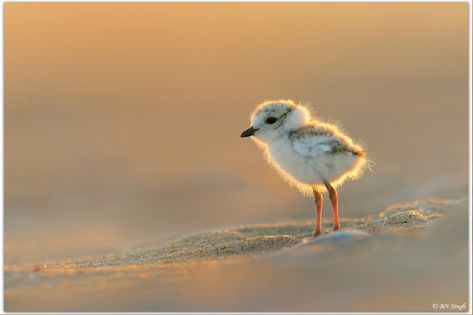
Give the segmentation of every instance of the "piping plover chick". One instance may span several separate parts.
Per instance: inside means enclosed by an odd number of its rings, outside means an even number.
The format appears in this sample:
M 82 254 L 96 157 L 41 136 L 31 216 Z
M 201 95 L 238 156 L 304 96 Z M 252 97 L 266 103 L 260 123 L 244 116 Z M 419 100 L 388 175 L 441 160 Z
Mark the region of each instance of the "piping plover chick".
M 363 148 L 341 132 L 336 126 L 322 122 L 311 116 L 307 108 L 290 100 L 279 100 L 277 101 L 266 101 L 259 105 L 251 115 L 251 127 L 242 132 L 241 137 L 252 137 L 259 147 L 263 149 L 266 159 L 289 184 L 296 187 L 305 195 L 314 195 L 316 211 L 315 236 L 321 234 L 323 199 L 322 191 L 327 191 L 332 204 L 333 214 L 333 226 L 335 231 L 340 228 L 338 209 L 338 196 L 336 188 L 348 179 L 357 179 L 369 164 Z

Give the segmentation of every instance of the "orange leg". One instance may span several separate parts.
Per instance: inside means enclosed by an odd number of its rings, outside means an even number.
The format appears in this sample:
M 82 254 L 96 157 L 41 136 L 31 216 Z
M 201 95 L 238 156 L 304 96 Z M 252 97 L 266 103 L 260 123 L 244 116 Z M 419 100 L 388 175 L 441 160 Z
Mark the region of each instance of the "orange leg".
M 338 195 L 336 190 L 332 187 L 328 181 L 325 181 L 324 183 L 329 193 L 329 196 L 332 204 L 333 212 L 333 227 L 335 231 L 340 229 L 339 217 L 338 204 Z
M 313 191 L 315 199 L 316 211 L 316 224 L 314 236 L 317 236 L 321 234 L 322 217 L 323 203 L 323 197 L 322 193 L 318 190 L 316 186 L 313 186 Z

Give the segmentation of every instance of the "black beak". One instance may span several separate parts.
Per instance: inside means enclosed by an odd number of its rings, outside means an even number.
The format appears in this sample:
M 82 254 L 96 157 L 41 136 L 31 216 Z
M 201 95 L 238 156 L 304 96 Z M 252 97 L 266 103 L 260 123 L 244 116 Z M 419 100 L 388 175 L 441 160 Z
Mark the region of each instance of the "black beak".
M 253 136 L 258 129 L 252 128 L 254 127 L 251 127 L 242 132 L 241 136 L 239 137 L 246 137 Z

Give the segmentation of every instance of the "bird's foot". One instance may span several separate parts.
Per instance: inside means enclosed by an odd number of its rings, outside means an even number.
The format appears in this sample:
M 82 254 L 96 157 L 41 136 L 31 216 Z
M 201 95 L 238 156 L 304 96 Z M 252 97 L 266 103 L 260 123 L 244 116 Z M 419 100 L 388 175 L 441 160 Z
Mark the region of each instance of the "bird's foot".
M 322 233 L 319 231 L 315 231 L 313 235 L 313 237 L 316 237 L 321 235 Z

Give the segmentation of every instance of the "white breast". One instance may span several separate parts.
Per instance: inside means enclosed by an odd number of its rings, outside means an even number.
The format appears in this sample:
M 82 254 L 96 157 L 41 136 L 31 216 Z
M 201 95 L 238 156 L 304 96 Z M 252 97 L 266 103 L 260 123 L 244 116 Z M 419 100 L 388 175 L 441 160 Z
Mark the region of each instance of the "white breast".
M 304 156 L 294 150 L 292 142 L 285 136 L 270 143 L 266 149 L 266 155 L 268 162 L 272 165 L 292 184 L 298 186 L 299 189 L 304 190 L 310 189 L 312 185 L 323 186 L 324 179 L 332 182 L 337 180 L 351 169 L 356 162 L 357 157 L 350 154 L 326 154 L 322 143 L 320 148 L 316 148 L 312 150 L 320 150 L 320 154 L 316 154 L 312 156 Z M 302 186 L 309 185 L 309 187 L 299 187 Z

